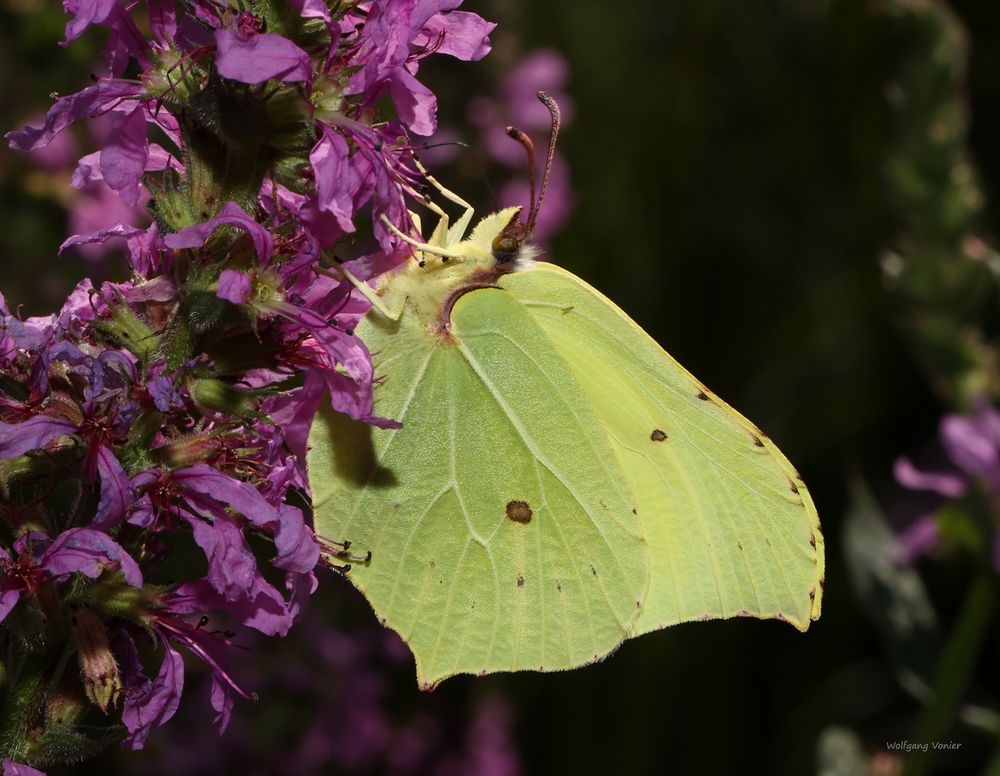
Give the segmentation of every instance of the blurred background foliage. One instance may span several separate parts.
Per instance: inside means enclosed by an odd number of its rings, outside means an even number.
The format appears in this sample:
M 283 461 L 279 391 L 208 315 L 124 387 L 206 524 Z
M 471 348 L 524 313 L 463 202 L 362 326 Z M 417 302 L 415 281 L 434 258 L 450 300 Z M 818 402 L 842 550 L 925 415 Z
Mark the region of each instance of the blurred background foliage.
M 568 60 L 573 119 L 559 145 L 569 164 L 576 209 L 549 245 L 549 255 L 611 296 L 677 359 L 771 435 L 798 467 L 814 495 L 827 539 L 828 565 L 824 616 L 804 636 L 779 623 L 744 620 L 685 625 L 626 644 L 604 663 L 571 673 L 452 679 L 429 696 L 416 692 L 409 663 L 391 645 L 373 646 L 353 663 L 323 646 L 330 633 L 311 623 L 274 654 L 246 653 L 262 701 L 240 706 L 228 738 L 220 744 L 203 713 L 208 690 L 186 696 L 178 717 L 139 756 L 116 751 L 87 766 L 95 772 L 232 773 L 488 772 L 734 774 L 899 774 L 902 760 L 885 743 L 915 738 L 925 681 L 907 681 L 908 654 L 885 621 L 885 603 L 865 584 L 866 550 L 888 540 L 877 515 L 897 497 L 891 474 L 896 456 L 920 450 L 934 438 L 942 412 L 966 409 L 975 396 L 997 397 L 998 259 L 993 250 L 1000 214 L 1000 5 L 984 0 L 759 0 L 634 0 L 614 4 L 573 0 L 467 0 L 465 7 L 499 23 L 492 56 L 477 64 L 433 63 L 424 71 L 441 104 L 442 136 L 470 144 L 439 155 L 434 174 L 486 212 L 509 170 L 490 162 L 469 113 L 472 95 L 486 95 L 533 50 L 554 48 Z M 3 293 L 27 315 L 51 311 L 81 275 L 115 276 L 114 258 L 55 257 L 67 230 L 66 172 L 45 172 L 5 147 L 0 148 L 0 249 Z M 0 125 L 12 129 L 45 109 L 51 91 L 68 92 L 86 82 L 102 41 L 96 35 L 60 51 L 64 15 L 53 1 L 0 0 Z M 1000 635 L 994 618 L 973 671 L 974 706 L 964 706 L 948 737 L 962 746 L 938 755 L 933 773 L 981 773 L 997 750 Z M 962 556 L 919 565 L 920 578 L 899 573 L 886 588 L 911 591 L 902 606 L 937 612 L 918 661 L 932 674 L 971 573 Z M 361 645 L 382 643 L 366 605 L 344 582 L 330 576 L 312 612 Z M 484 734 L 476 720 L 487 712 L 501 719 Z M 847 530 L 849 513 L 870 519 Z M 366 709 L 377 721 L 355 729 Z

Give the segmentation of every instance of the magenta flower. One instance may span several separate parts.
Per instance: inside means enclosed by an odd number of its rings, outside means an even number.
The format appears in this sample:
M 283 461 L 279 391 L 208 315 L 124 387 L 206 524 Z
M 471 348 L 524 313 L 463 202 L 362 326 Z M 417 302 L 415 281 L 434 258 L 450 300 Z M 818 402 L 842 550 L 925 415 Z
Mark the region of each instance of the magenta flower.
M 367 109 L 387 94 L 392 98 L 402 123 L 418 135 L 430 135 L 435 131 L 437 105 L 435 96 L 414 77 L 421 60 L 433 52 L 446 53 L 461 59 L 480 59 L 489 52 L 488 36 L 495 25 L 485 22 L 474 14 L 452 12 L 462 0 L 386 0 L 370 4 L 367 21 L 355 49 L 349 56 L 363 66 L 352 79 L 348 93 L 365 95 L 361 106 Z
M 77 528 L 64 532 L 54 539 L 36 532 L 23 535 L 13 546 L 16 560 L 0 547 L 0 621 L 4 620 L 23 595 L 35 595 L 41 586 L 50 579 L 59 583 L 77 572 L 94 579 L 107 571 L 120 571 L 126 583 L 140 589 L 143 583 L 142 574 L 135 560 L 116 542 L 103 532 L 85 528 Z
M 217 47 L 216 66 L 221 76 L 250 84 L 257 84 L 276 79 L 287 82 L 306 81 L 311 79 L 312 64 L 308 54 L 286 38 L 269 34 L 254 34 L 245 37 L 238 32 L 221 29 L 216 31 L 215 38 Z
M 54 667 L 63 653 L 79 655 L 82 691 L 74 702 L 96 705 L 108 723 L 79 728 L 80 751 L 43 752 L 47 761 L 84 758 L 111 731 L 126 729 L 125 748 L 142 749 L 154 729 L 175 717 L 185 686 L 184 653 L 207 666 L 212 677 L 208 700 L 218 731 L 227 728 L 237 698 L 250 698 L 228 668 L 245 635 L 286 636 L 317 589 L 316 566 L 348 567 L 346 546 L 316 538 L 303 510 L 309 491 L 305 462 L 308 430 L 322 401 L 362 421 L 387 427 L 399 424 L 373 415 L 374 374 L 370 352 L 353 331 L 369 306 L 327 263 L 335 245 L 370 220 L 381 250 L 351 263 L 362 279 L 390 270 L 408 255 L 385 222 L 410 230 L 409 208 L 424 199 L 424 174 L 416 163 L 411 135 L 435 130 L 436 98 L 417 78 L 420 62 L 437 52 L 468 61 L 486 55 L 493 24 L 457 9 L 461 0 L 377 0 L 331 5 L 318 0 L 259 1 L 250 13 L 215 0 L 126 4 L 120 0 L 65 0 L 67 44 L 97 25 L 107 32 L 104 73 L 77 94 L 57 98 L 41 123 L 7 134 L 12 147 L 37 154 L 56 142 L 65 151 L 70 123 L 90 119 L 107 129 L 98 149 L 77 161 L 71 184 L 79 190 L 70 219 L 75 229 L 59 249 L 125 250 L 124 282 L 79 283 L 57 314 L 23 320 L 0 302 L 0 455 L 18 475 L 5 480 L 4 531 L 0 539 L 0 620 L 4 627 L 42 629 L 22 637 Z M 45 705 L 41 703 L 26 729 L 42 737 L 58 718 Z M 149 639 L 159 664 L 148 676 L 138 658 L 136 638 Z M 15 671 L 4 676 L 9 687 L 21 681 Z M 56 676 L 45 686 L 64 691 Z M 141 227 L 143 206 L 153 217 Z
M 37 416 L 20 423 L 11 424 L 0 422 L 0 458 L 8 459 L 17 457 L 29 451 L 41 448 L 51 441 L 61 436 L 72 433 L 76 430 L 76 426 L 67 420 L 42 416 Z
M 8 758 L 4 758 L 2 762 L 3 771 L 4 776 L 45 776 L 44 772 L 23 764 L 13 762 Z
M 941 539 L 937 521 L 937 512 L 943 504 L 963 497 L 975 486 L 981 487 L 987 495 L 988 503 L 995 504 L 1000 496 L 1000 411 L 983 403 L 973 416 L 946 415 L 939 425 L 939 442 L 946 459 L 936 470 L 926 471 L 919 468 L 907 457 L 897 459 L 894 470 L 897 481 L 906 488 L 928 494 L 930 501 L 926 510 L 912 522 L 900 535 L 893 555 L 899 563 L 909 563 L 938 546 Z M 993 539 L 992 558 L 994 567 L 1000 574 L 1000 528 L 992 526 Z
M 234 226 L 246 230 L 252 241 L 260 263 L 265 264 L 271 259 L 273 252 L 273 239 L 270 233 L 252 218 L 235 202 L 228 202 L 219 211 L 215 217 L 203 223 L 183 229 L 176 233 L 168 235 L 163 239 L 166 246 L 175 250 L 201 247 L 218 228 L 225 225 Z

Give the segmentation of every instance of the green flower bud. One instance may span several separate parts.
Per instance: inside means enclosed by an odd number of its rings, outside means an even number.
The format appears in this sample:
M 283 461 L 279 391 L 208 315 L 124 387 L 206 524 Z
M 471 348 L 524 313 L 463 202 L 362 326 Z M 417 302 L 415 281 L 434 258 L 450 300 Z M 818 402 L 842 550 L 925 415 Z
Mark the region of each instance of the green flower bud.
M 70 622 L 73 641 L 77 650 L 85 693 L 88 699 L 106 713 L 109 706 L 117 703 L 122 687 L 121 678 L 118 665 L 111 651 L 106 629 L 100 618 L 89 608 L 72 605 L 70 613 Z

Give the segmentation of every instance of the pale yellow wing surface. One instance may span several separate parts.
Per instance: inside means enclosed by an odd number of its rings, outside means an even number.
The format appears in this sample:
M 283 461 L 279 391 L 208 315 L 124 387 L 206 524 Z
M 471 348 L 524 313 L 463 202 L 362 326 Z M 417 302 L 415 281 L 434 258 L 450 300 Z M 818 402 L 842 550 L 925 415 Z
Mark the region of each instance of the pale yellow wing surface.
M 499 283 L 527 310 L 571 370 L 623 463 L 650 553 L 651 586 L 633 635 L 689 620 L 743 616 L 783 619 L 804 631 L 819 614 L 824 571 L 824 548 L 816 510 L 802 479 L 777 447 L 755 426 L 714 395 L 666 353 L 616 305 L 574 275 L 552 265 L 544 264 L 504 276 Z
M 620 461 L 569 368 L 525 308 L 512 295 L 492 288 L 465 294 L 453 308 L 451 338 L 439 339 L 408 313 L 395 323 L 372 313 L 356 330 L 370 348 L 381 383 L 376 388 L 376 413 L 403 421 L 402 430 L 379 430 L 328 411 L 312 426 L 308 464 L 318 534 L 374 551 L 370 564 L 356 566 L 348 573 L 386 624 L 399 632 L 415 654 L 419 682 L 428 687 L 456 673 L 567 669 L 603 658 L 633 631 L 649 582 L 647 554 Z

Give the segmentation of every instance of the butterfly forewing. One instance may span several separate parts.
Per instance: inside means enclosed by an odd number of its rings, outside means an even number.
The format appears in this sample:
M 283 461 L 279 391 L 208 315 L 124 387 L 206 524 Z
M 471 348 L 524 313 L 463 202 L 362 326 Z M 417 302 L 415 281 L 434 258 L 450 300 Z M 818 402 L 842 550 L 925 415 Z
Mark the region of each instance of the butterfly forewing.
M 607 298 L 571 274 L 550 264 L 505 276 L 500 283 L 524 306 L 568 365 L 622 460 L 650 552 L 651 586 L 633 635 L 683 621 L 742 615 L 786 620 L 802 630 L 819 615 L 824 556 L 817 514 L 805 486 L 789 462 L 759 430 L 699 383 Z

